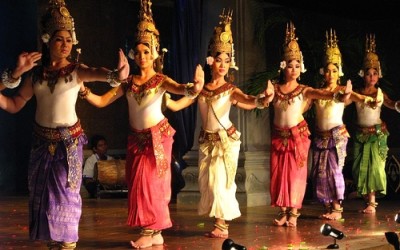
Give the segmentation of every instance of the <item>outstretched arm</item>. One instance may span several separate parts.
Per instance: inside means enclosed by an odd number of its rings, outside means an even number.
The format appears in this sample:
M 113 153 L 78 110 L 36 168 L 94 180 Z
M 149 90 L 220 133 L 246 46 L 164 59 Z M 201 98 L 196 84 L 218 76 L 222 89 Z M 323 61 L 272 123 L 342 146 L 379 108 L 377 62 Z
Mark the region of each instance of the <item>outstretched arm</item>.
M 10 113 L 16 113 L 22 109 L 25 105 L 31 98 L 33 95 L 33 89 L 31 79 L 30 77 L 24 80 L 24 83 L 20 89 L 19 89 L 17 94 L 11 97 L 8 97 L 0 93 L 0 108 Z
M 129 76 L 129 70 L 130 70 L 128 61 L 122 50 L 120 48 L 119 53 L 119 60 L 117 69 L 112 71 L 108 69 L 103 67 L 99 68 L 89 67 L 85 65 L 81 65 L 78 69 L 78 76 L 81 81 L 88 82 L 99 81 L 108 82 L 111 87 L 116 87 Z
M 383 104 L 387 107 L 391 109 L 393 109 L 397 111 L 398 112 L 400 112 L 400 101 L 394 101 L 390 99 L 386 93 L 383 93 L 384 98 L 384 102 Z
M 350 97 L 352 92 L 352 85 L 350 80 L 348 80 L 346 85 L 344 89 L 343 88 L 336 92 L 330 91 L 323 89 L 315 89 L 311 87 L 307 87 L 305 88 L 303 93 L 304 93 L 305 98 L 312 99 L 320 99 L 327 100 L 331 99 L 342 102 L 346 102 Z
M 19 56 L 17 61 L 17 65 L 15 69 L 7 71 L 7 70 L 2 73 L 1 79 L 0 90 L 2 90 L 6 88 L 14 88 L 18 86 L 21 80 L 21 75 L 30 70 L 35 66 L 37 65 L 37 61 L 41 59 L 42 54 L 38 52 L 22 52 Z
M 107 106 L 123 95 L 124 93 L 122 86 L 115 87 L 109 90 L 109 91 L 102 95 L 97 95 L 91 92 L 91 90 L 87 87 L 82 84 L 79 93 L 79 97 L 83 99 L 85 99 L 91 104 L 96 107 L 101 108 Z
M 175 94 L 188 96 L 186 97 L 194 99 L 201 91 L 204 85 L 204 72 L 201 66 L 197 65 L 194 77 L 194 83 L 182 84 L 180 84 L 170 78 L 168 78 L 164 81 L 163 86 L 167 91 Z
M 195 102 L 197 100 L 195 99 L 191 99 L 185 96 L 177 100 L 173 100 L 168 93 L 165 93 L 165 97 L 166 107 L 172 111 L 174 112 L 179 111 L 189 106 Z
M 255 104 L 247 104 L 236 101 L 233 101 L 232 104 L 233 106 L 246 110 L 252 110 L 257 107 L 256 106 Z
M 239 88 L 235 88 L 235 89 L 231 95 L 231 100 L 234 106 L 238 105 L 236 106 L 249 110 L 256 108 L 256 107 L 261 109 L 265 107 L 268 107 L 270 102 L 273 100 L 274 96 L 274 89 L 272 84 L 270 80 L 268 80 L 266 89 L 265 89 L 263 93 L 256 96 L 244 94 Z

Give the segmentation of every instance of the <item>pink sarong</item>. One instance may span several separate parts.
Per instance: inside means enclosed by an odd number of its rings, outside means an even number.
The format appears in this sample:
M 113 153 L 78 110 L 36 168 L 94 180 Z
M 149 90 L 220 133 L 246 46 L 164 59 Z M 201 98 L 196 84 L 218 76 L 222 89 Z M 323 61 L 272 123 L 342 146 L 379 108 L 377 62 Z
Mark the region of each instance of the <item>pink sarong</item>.
M 310 145 L 309 132 L 305 119 L 297 125 L 291 128 L 282 128 L 274 127 L 272 138 L 270 176 L 271 180 L 270 184 L 271 202 L 271 206 L 288 207 L 300 209 L 302 206 L 302 202 L 305 194 L 307 175 L 307 163 L 308 153 Z
M 141 227 L 156 230 L 161 230 L 172 226 L 168 205 L 169 205 L 171 194 L 171 168 L 170 168 L 173 139 L 175 131 L 169 124 L 167 119 L 163 119 L 160 123 L 153 127 L 142 130 L 134 130 L 128 137 L 128 147 L 126 163 L 126 175 L 128 186 L 128 214 L 127 225 L 134 227 Z

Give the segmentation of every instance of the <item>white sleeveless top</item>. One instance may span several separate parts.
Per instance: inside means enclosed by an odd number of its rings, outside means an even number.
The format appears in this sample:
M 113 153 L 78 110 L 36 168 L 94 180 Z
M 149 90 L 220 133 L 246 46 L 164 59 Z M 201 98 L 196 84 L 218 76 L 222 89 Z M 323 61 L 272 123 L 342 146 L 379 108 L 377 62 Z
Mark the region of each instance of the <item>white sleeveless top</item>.
M 37 106 L 35 116 L 35 120 L 40 126 L 52 128 L 73 126 L 78 120 L 76 112 L 76 103 L 80 86 L 80 82 L 78 82 L 77 71 L 78 66 L 71 64 L 63 68 L 64 69 L 69 67 L 73 71 L 64 75 L 60 76 L 56 79 L 56 83 L 49 86 L 49 81 L 44 79 L 37 80 L 33 84 L 33 91 L 37 101 Z M 54 88 L 52 92 L 50 88 Z
M 377 107 L 374 109 L 370 107 L 362 102 L 357 102 L 355 103 L 357 111 L 357 124 L 361 127 L 369 127 L 373 126 L 377 124 L 381 124 L 382 122 L 380 118 L 381 110 L 381 108 L 383 104 L 384 98 L 382 90 L 379 87 L 377 90 L 377 94 L 376 99 L 378 103 Z

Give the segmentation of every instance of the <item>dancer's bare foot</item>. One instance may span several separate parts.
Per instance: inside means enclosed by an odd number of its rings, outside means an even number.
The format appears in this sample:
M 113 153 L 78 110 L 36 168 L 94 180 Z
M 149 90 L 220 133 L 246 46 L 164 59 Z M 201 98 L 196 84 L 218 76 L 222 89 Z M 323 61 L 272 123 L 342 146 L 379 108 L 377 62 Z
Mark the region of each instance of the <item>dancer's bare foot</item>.
M 368 214 L 372 214 L 376 213 L 376 208 L 378 205 L 378 203 L 374 202 L 369 202 L 368 204 L 367 202 L 367 207 L 361 211 L 363 212 L 361 213 Z
M 145 236 L 141 235 L 139 239 L 134 242 L 135 241 L 130 241 L 131 246 L 135 249 L 142 249 L 152 247 L 153 243 L 152 242 L 152 236 Z
M 287 214 L 286 210 L 283 210 L 278 213 L 278 219 L 274 219 L 273 224 L 277 226 L 282 226 L 286 224 L 287 220 Z
M 289 213 L 289 217 L 286 223 L 286 226 L 291 227 L 296 227 L 297 225 L 297 221 L 298 217 L 302 214 L 298 213 L 297 213 L 290 211 Z
M 161 231 L 158 232 L 160 233 L 155 232 L 152 237 L 152 245 L 155 246 L 159 245 L 163 245 L 164 241 L 162 234 L 161 236 Z
M 326 211 L 326 212 L 320 215 L 319 216 L 320 219 L 324 219 L 324 220 L 330 215 L 332 211 L 332 207 L 331 203 L 326 203 L 323 205 Z
M 325 216 L 324 214 L 324 218 L 326 219 L 331 220 L 338 220 L 342 219 L 342 212 L 337 211 L 333 211 L 333 212 Z
M 228 229 L 228 225 L 227 224 L 223 224 L 216 222 L 214 225 L 214 229 L 210 232 L 205 234 L 206 237 L 215 238 L 220 238 L 224 239 L 228 238 L 229 233 Z

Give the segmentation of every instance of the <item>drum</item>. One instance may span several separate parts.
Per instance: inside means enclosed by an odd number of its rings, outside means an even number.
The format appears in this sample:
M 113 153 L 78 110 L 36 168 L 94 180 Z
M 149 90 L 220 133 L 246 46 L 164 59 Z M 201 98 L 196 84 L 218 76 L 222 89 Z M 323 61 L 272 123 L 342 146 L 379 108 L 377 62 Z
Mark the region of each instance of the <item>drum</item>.
M 96 163 L 95 170 L 95 174 L 94 178 L 97 179 L 98 183 L 106 190 L 121 189 L 126 189 L 127 187 L 125 176 L 125 167 L 126 161 L 118 159 L 114 159 L 110 160 L 101 160 Z

